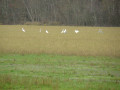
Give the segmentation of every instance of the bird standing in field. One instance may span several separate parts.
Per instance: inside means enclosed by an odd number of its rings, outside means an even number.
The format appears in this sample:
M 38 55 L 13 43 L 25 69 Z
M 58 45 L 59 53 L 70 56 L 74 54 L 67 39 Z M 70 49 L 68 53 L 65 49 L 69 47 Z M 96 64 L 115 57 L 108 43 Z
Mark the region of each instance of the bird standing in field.
M 48 33 L 48 30 L 46 30 L 46 33 Z
M 67 32 L 65 28 L 64 33 L 66 33 Z
M 64 33 L 64 29 L 60 32 L 63 33 Z
M 40 31 L 41 33 L 41 29 L 40 27 Z
M 76 35 L 79 31 L 80 30 L 75 30 Z
M 25 32 L 24 28 L 22 28 L 22 31 Z
M 65 34 L 67 32 L 66 29 L 64 29 L 60 32 L 63 33 Z

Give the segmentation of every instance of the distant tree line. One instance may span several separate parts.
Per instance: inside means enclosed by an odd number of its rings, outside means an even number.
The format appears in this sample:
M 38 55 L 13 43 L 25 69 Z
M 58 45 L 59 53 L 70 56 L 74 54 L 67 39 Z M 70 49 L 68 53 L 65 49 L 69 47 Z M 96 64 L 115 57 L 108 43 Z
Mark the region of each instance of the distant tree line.
M 0 0 L 0 24 L 28 24 L 35 23 L 43 25 L 65 25 L 90 26 L 120 26 L 120 0 Z

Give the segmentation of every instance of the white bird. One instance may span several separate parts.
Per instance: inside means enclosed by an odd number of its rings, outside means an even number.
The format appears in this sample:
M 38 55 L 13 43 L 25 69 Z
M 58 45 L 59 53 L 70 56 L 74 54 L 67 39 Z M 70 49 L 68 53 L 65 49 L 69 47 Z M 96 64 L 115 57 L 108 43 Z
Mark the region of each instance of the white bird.
M 25 32 L 24 28 L 22 28 L 22 31 Z
M 41 28 L 40 31 L 41 33 Z
M 63 33 L 64 33 L 64 29 L 60 32 Z
M 75 30 L 76 35 L 79 31 L 80 30 Z
M 64 31 L 65 34 L 67 32 L 65 28 Z
M 68 30 L 64 29 L 60 32 L 63 33 L 65 34 L 67 31 Z
M 98 33 L 103 33 L 102 29 L 100 29 L 99 28 Z
M 46 32 L 47 33 L 48 33 L 47 29 Z

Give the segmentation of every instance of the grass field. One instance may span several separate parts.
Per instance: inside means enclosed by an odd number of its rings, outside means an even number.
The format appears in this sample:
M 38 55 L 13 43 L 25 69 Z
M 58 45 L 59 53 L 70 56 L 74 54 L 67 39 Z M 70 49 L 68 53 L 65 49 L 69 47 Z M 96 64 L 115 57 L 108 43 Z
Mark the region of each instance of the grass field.
M 40 54 L 41 53 L 53 54 L 70 55 L 90 56 L 120 56 L 120 28 L 118 27 L 78 27 L 60 26 L 30 26 L 12 25 L 13 26 L 7 25 L 0 25 L 0 53 L 18 53 L 22 54 L 27 53 L 27 54 L 32 53 Z M 62 34 L 60 33 L 63 28 L 65 28 L 67 29 L 67 33 L 66 34 Z M 74 30 L 77 29 L 81 31 L 77 34 L 74 33 Z M 103 33 L 98 33 L 98 29 L 101 28 L 103 31 Z M 23 26 L 26 31 L 24 34 L 21 29 Z M 47 35 L 45 32 L 46 28 L 49 32 Z M 40 31 L 40 27 L 42 30 L 41 34 Z
M 0 90 L 27 90 L 25 89 L 32 90 L 101 90 L 120 90 L 120 27 L 84 27 L 62 26 L 49 26 L 15 25 L 0 25 Z M 60 33 L 63 28 L 67 28 L 67 34 L 62 34 Z M 80 31 L 78 34 L 73 33 L 76 28 Z M 103 33 L 98 33 L 98 29 L 102 29 Z M 25 33 L 21 31 L 22 26 L 26 31 Z M 49 32 L 47 35 L 45 32 L 46 28 Z M 40 34 L 40 27 L 42 31 Z
M 11 54 L 2 54 L 4 55 L 0 55 L 0 89 L 7 90 L 5 89 L 26 90 L 26 89 L 33 90 L 84 90 L 111 90 L 120 90 L 120 58 L 111 57 L 96 57 L 74 56 L 70 56 L 50 55 L 43 54 L 37 55 L 31 54 L 27 55 Z

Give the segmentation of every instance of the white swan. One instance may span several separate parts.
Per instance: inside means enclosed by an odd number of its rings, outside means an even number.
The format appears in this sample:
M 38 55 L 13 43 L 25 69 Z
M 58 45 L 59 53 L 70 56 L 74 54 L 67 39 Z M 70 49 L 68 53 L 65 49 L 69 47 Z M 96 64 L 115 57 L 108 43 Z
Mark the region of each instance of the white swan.
M 79 31 L 80 30 L 75 30 L 76 35 Z
M 48 30 L 46 30 L 46 33 L 48 33 Z
M 22 28 L 22 31 L 25 32 L 24 28 Z

